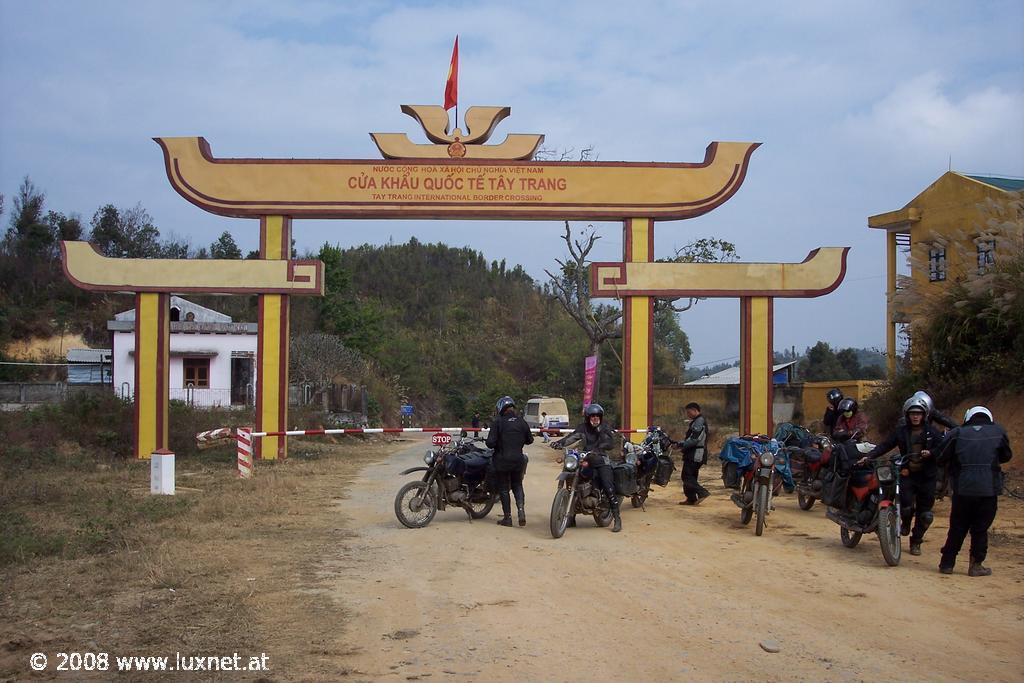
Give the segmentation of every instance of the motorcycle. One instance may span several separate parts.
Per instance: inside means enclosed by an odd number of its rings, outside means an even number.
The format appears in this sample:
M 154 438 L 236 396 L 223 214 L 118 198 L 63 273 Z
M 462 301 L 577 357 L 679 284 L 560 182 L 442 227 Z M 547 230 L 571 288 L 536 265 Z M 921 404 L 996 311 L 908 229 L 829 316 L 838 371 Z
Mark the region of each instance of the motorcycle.
M 497 496 L 489 476 L 490 464 L 493 452 L 480 446 L 484 439 L 462 436 L 435 450 L 428 450 L 423 458 L 425 465 L 407 469 L 400 474 L 405 475 L 415 472 L 425 472 L 420 480 L 407 483 L 398 491 L 394 503 L 395 514 L 400 522 L 408 528 L 422 528 L 430 523 L 438 511 L 453 506 L 463 508 L 471 519 L 481 519 L 487 516 L 495 504 Z
M 772 497 L 779 494 L 783 485 L 782 471 L 788 464 L 787 456 L 779 447 L 778 441 L 773 438 L 766 442 L 762 439 L 753 439 L 765 445 L 762 451 L 754 454 L 754 462 L 740 475 L 739 490 L 731 495 L 731 499 L 740 509 L 740 522 L 744 525 L 749 524 L 752 518 L 756 519 L 755 524 L 755 535 L 762 536 L 766 519 L 772 508 Z
M 901 560 L 900 511 L 899 493 L 900 472 L 907 460 L 906 456 L 897 455 L 891 458 L 880 458 L 864 466 L 856 464 L 851 468 L 845 499 L 845 504 L 842 508 L 830 506 L 825 516 L 840 525 L 840 537 L 844 547 L 855 548 L 864 534 L 877 533 L 883 557 L 888 566 L 897 566 Z M 872 444 L 850 444 L 847 448 L 858 454 L 864 454 L 870 451 Z
M 552 503 L 549 525 L 552 536 L 557 539 L 563 536 L 567 527 L 575 524 L 575 517 L 579 514 L 591 514 L 599 527 L 610 526 L 613 518 L 610 501 L 604 491 L 593 481 L 594 469 L 590 464 L 592 458 L 605 457 L 598 453 L 582 452 L 569 448 L 562 457 L 562 472 L 557 476 L 558 488 Z
M 811 509 L 822 494 L 822 473 L 830 462 L 834 445 L 827 436 L 821 435 L 815 438 L 811 446 L 804 448 L 791 447 L 785 449 L 790 459 L 794 476 L 799 508 L 806 511 Z
M 652 483 L 664 487 L 668 485 L 675 467 L 669 452 L 673 442 L 663 430 L 656 426 L 650 426 L 644 441 L 636 445 L 626 440 L 623 444 L 623 454 L 625 462 L 635 462 L 637 470 L 637 491 L 630 496 L 632 506 L 637 509 L 643 506 L 652 489 Z

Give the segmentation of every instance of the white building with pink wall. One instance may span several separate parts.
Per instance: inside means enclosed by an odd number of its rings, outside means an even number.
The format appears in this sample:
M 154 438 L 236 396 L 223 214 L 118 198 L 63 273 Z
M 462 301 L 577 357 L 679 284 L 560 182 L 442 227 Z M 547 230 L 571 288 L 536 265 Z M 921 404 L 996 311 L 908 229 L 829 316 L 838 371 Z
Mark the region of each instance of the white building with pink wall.
M 179 400 L 202 407 L 251 405 L 254 399 L 256 382 L 255 363 L 257 348 L 257 323 L 235 323 L 231 317 L 173 295 L 170 299 L 170 346 L 169 391 L 171 400 Z M 113 363 L 113 381 L 115 392 L 125 398 L 134 397 L 135 363 L 135 310 L 131 309 L 118 314 L 107 326 L 112 335 Z

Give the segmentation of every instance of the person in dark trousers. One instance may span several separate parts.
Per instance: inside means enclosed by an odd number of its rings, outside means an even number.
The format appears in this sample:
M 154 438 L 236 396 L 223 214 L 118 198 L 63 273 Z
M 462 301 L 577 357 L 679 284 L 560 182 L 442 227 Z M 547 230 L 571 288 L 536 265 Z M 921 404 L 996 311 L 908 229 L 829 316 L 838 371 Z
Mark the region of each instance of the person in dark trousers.
M 533 443 L 533 436 L 527 423 L 516 413 L 514 400 L 508 396 L 503 396 L 496 404 L 497 416 L 486 440 L 486 445 L 495 451 L 492 459 L 503 515 L 498 524 L 504 526 L 512 526 L 510 491 L 515 498 L 518 512 L 518 522 L 520 526 L 526 526 L 525 505 L 523 482 L 527 460 L 522 446 Z
M 901 473 L 900 490 L 901 532 L 903 536 L 910 535 L 910 555 L 920 555 L 924 535 L 934 519 L 933 509 L 935 501 L 936 483 L 939 469 L 937 463 L 938 447 L 942 437 L 928 422 L 928 405 L 922 398 L 915 395 L 903 404 L 903 415 L 892 434 L 866 455 L 862 462 L 882 456 L 897 447 L 901 455 L 910 455 Z
M 826 393 L 827 404 L 822 420 L 826 435 L 831 437 L 837 420 L 839 416 L 838 406 L 839 402 L 843 400 L 844 396 L 838 388 L 833 388 Z
M 997 496 L 1002 492 L 1003 476 L 1000 465 L 1011 460 L 1012 454 L 1008 437 L 1004 429 L 994 422 L 991 412 L 982 405 L 966 410 L 964 424 L 948 432 L 941 446 L 940 462 L 948 462 L 953 489 L 948 537 L 942 550 L 939 571 L 951 575 L 958 554 L 968 533 L 971 537 L 969 575 L 973 577 L 991 575 L 992 570 L 982 565 L 987 556 L 988 530 L 995 518 L 997 509 Z
M 609 499 L 613 516 L 612 532 L 620 532 L 622 528 L 619 500 L 615 492 L 612 470 L 608 454 L 612 450 L 615 436 L 614 431 L 603 422 L 604 410 L 599 404 L 591 403 L 584 410 L 584 421 L 573 432 L 559 440 L 552 442 L 551 448 L 561 449 L 578 441 L 582 442 L 581 450 L 592 454 L 588 461 L 590 466 L 595 468 L 594 481 L 605 493 Z M 573 519 L 569 524 L 575 524 Z
M 699 404 L 694 401 L 686 405 L 684 409 L 690 421 L 689 426 L 684 439 L 680 444 L 683 454 L 682 472 L 681 476 L 685 500 L 678 503 L 682 505 L 698 505 L 710 496 L 710 492 L 699 484 L 699 470 L 705 461 L 706 445 L 708 429 Z
M 471 425 L 473 428 L 478 430 L 480 427 L 480 416 L 479 412 L 474 412 L 473 417 L 472 415 Z M 479 435 L 479 432 L 476 432 L 475 435 Z

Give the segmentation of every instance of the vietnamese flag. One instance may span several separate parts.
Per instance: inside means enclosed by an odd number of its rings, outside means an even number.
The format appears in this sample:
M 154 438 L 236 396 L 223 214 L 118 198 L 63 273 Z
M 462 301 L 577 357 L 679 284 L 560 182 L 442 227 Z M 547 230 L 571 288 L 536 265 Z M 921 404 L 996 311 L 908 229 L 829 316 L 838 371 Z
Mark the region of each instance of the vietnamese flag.
M 446 83 L 444 97 L 444 109 L 446 110 L 457 106 L 458 98 L 458 36 L 456 36 Z

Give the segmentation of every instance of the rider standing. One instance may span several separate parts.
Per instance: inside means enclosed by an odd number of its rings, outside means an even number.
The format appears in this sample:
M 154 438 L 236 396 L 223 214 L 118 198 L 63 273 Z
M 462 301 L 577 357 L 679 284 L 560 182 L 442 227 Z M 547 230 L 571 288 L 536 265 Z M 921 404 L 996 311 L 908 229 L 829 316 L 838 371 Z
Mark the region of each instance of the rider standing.
M 684 409 L 690 422 L 685 438 L 680 444 L 683 454 L 683 465 L 681 475 L 685 500 L 678 504 L 683 505 L 698 505 L 705 499 L 710 496 L 710 492 L 699 484 L 698 477 L 699 471 L 705 460 L 706 444 L 708 431 L 706 421 L 702 414 L 700 405 L 694 401 L 686 405 Z
M 1003 490 L 1003 475 L 1000 465 L 1010 460 L 1012 455 L 1008 437 L 1004 429 L 993 421 L 992 413 L 984 406 L 975 406 L 966 411 L 964 424 L 948 433 L 942 444 L 940 461 L 948 461 L 953 484 L 953 492 L 948 535 L 944 546 L 941 550 L 940 571 L 945 574 L 952 574 L 956 558 L 968 533 L 971 537 L 969 576 L 988 576 L 993 572 L 982 564 L 986 557 L 988 544 L 988 530 L 995 518 L 997 509 L 997 497 Z
M 518 524 L 525 527 L 526 521 L 524 506 L 525 498 L 523 480 L 527 461 L 522 447 L 533 442 L 533 435 L 527 423 L 516 413 L 514 400 L 508 396 L 504 396 L 495 404 L 498 416 L 488 434 L 486 445 L 494 450 L 493 465 L 503 513 L 503 518 L 496 523 L 503 526 L 512 526 L 511 511 L 510 489 L 515 498 L 518 511 Z
M 614 431 L 603 422 L 604 410 L 598 403 L 591 403 L 584 410 L 585 420 L 572 433 L 551 443 L 552 448 L 560 449 L 578 441 L 582 441 L 582 450 L 591 454 L 586 462 L 594 469 L 594 481 L 605 493 L 609 499 L 614 521 L 611 531 L 618 532 L 622 529 L 619 500 L 615 492 L 612 470 L 608 454 L 612 449 L 614 441 Z
M 865 457 L 873 459 L 885 454 L 894 448 L 898 448 L 901 455 L 909 455 L 900 485 L 901 535 L 910 535 L 910 555 L 920 555 L 923 536 L 935 518 L 932 510 L 935 500 L 936 481 L 938 475 L 937 448 L 942 436 L 928 422 L 928 404 L 916 394 L 903 404 L 904 419 L 900 421 L 892 434 Z

